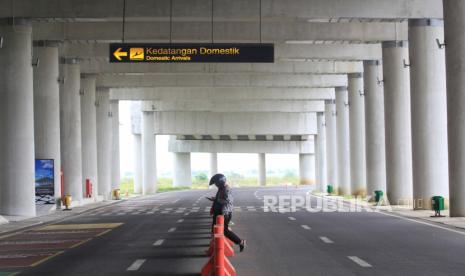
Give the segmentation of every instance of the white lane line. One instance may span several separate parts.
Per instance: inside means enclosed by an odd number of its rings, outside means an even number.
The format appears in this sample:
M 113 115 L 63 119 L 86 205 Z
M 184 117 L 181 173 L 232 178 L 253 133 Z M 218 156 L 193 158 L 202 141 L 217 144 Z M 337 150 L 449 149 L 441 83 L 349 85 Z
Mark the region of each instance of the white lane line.
M 159 246 L 163 244 L 164 240 L 165 239 L 161 239 L 157 240 L 157 241 L 153 243 L 153 246 Z
M 322 236 L 318 237 L 325 243 L 330 244 L 335 243 L 333 241 L 326 237 Z
M 143 264 L 146 260 L 144 259 L 139 259 L 135 261 L 134 262 L 134 263 L 130 265 L 127 269 L 127 271 L 135 271 L 139 270 L 139 269 Z
M 172 232 L 176 231 L 176 228 L 174 227 L 170 228 L 168 231 L 169 233 Z
M 302 228 L 307 230 L 311 230 L 311 228 L 307 225 L 301 225 Z
M 182 223 L 184 220 L 185 219 L 180 219 L 176 222 L 178 223 Z
M 364 267 L 372 267 L 372 265 L 363 260 L 356 256 L 348 256 L 348 258 L 359 265 L 359 266 Z
M 289 217 L 288 216 L 289 220 L 294 221 L 297 219 L 293 217 Z

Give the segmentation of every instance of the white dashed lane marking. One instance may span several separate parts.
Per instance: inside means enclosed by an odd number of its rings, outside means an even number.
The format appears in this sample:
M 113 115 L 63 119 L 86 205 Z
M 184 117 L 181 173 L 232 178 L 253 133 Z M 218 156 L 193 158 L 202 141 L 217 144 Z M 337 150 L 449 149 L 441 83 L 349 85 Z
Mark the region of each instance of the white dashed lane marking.
M 356 256 L 348 256 L 348 258 L 359 265 L 359 266 L 367 268 L 365 267 L 372 267 L 372 265 L 363 260 Z
M 154 244 L 153 242 L 153 246 L 159 246 L 163 244 L 164 240 L 165 239 L 161 239 L 157 240 Z
M 325 243 L 330 244 L 335 243 L 333 241 L 326 237 L 322 236 L 318 237 Z
M 301 225 L 302 228 L 308 230 L 312 229 L 307 225 Z
M 132 265 L 127 268 L 127 271 L 135 271 L 139 270 L 139 269 L 143 264 L 146 260 L 144 259 L 139 259 L 135 261 L 133 262 L 135 263 L 130 264 Z
M 184 220 L 185 219 L 180 219 L 176 222 L 178 223 L 182 223 Z
M 173 232 L 177 230 L 175 229 L 177 228 L 173 227 L 169 229 L 168 232 Z
M 289 217 L 288 216 L 289 220 L 294 221 L 297 219 L 293 217 Z

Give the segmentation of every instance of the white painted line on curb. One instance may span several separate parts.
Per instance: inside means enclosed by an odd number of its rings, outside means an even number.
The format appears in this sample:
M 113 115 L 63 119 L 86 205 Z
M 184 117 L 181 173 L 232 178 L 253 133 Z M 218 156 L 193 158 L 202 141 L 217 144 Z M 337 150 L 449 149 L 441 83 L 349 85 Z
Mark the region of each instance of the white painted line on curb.
M 365 261 L 356 256 L 348 256 L 348 258 L 359 265 L 359 266 L 364 267 L 372 267 L 372 265 L 371 265 Z
M 293 217 L 289 217 L 288 216 L 289 220 L 294 221 L 297 219 Z
M 307 230 L 311 230 L 311 228 L 307 225 L 301 225 L 301 227 Z
M 324 242 L 328 244 L 330 244 L 335 243 L 333 241 L 326 237 L 322 236 L 318 237 Z
M 127 269 L 127 271 L 135 271 L 139 270 L 139 269 L 143 264 L 146 260 L 144 259 L 139 259 L 135 261 L 134 262 L 134 263 L 130 265 Z
M 171 227 L 168 231 L 169 233 L 172 232 L 176 231 L 176 229 L 174 226 L 172 229 Z
M 153 242 L 153 246 L 159 246 L 163 244 L 164 240 L 165 239 L 161 239 L 157 240 L 154 244 Z
M 178 223 L 182 223 L 184 220 L 185 219 L 180 219 L 176 222 Z

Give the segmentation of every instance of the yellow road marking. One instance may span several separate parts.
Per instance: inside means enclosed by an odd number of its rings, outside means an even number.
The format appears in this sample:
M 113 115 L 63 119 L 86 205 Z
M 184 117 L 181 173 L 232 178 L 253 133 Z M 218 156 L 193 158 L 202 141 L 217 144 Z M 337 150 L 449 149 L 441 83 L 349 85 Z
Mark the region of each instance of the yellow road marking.
M 93 238 L 89 238 L 73 245 L 70 247 L 68 248 L 74 248 L 83 244 L 91 240 Z
M 102 223 L 100 224 L 62 224 L 50 225 L 36 229 L 35 230 L 35 231 L 46 230 L 62 230 L 91 229 L 100 229 L 115 228 L 120 226 L 124 223 Z
M 96 237 L 99 237 L 111 231 L 113 229 L 109 229 L 96 235 Z
M 60 254 L 61 254 L 65 251 L 60 251 L 56 253 L 43 259 L 36 262 L 30 265 L 30 267 L 34 267 L 51 259 L 59 255 Z

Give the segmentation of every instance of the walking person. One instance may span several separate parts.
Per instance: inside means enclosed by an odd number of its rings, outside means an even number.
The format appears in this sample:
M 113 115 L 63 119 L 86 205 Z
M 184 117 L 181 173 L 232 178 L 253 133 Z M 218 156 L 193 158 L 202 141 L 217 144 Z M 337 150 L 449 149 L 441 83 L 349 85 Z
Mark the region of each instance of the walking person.
M 215 185 L 218 189 L 215 197 L 208 197 L 206 198 L 213 202 L 211 210 L 213 217 L 212 229 L 216 222 L 216 218 L 219 214 L 224 216 L 224 235 L 236 244 L 239 245 L 240 251 L 241 252 L 243 251 L 246 245 L 246 241 L 240 238 L 233 232 L 229 228 L 229 224 L 231 220 L 232 216 L 233 208 L 233 198 L 232 194 L 231 189 L 228 184 L 226 177 L 222 174 L 215 174 L 210 180 L 209 185 Z

